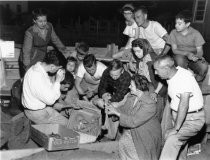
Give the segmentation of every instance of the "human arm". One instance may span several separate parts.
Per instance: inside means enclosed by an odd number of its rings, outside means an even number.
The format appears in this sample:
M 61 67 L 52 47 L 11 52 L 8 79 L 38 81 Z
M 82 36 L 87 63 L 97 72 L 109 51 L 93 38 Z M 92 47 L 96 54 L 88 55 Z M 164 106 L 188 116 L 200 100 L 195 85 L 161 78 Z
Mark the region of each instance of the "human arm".
M 161 38 L 166 42 L 162 52 L 161 51 L 161 55 L 166 55 L 169 51 L 171 47 L 170 46 L 167 42 L 168 42 L 169 36 L 170 35 L 166 34 Z
M 25 69 L 30 65 L 30 58 L 32 53 L 30 52 L 32 52 L 33 42 L 33 38 L 32 34 L 28 31 L 25 32 L 25 33 L 23 45 L 22 49 L 23 57 L 23 62 Z
M 80 85 L 81 83 L 83 78 L 77 77 L 79 76 L 76 76 L 75 83 L 75 87 L 79 94 L 79 95 L 83 96 L 83 99 L 88 101 L 88 98 L 87 98 L 85 93 L 81 87 Z
M 66 48 L 59 38 L 55 32 L 53 27 L 52 24 L 50 24 L 52 27 L 51 40 L 52 42 L 57 48 L 61 53 L 64 53 L 62 54 L 66 57 L 70 55 L 70 51 Z
M 167 138 L 169 136 L 178 133 L 176 132 L 180 132 L 179 131 L 182 126 L 187 115 L 187 114 L 189 107 L 189 100 L 191 96 L 191 93 L 189 92 L 183 92 L 185 93 L 181 93 L 179 99 L 180 97 L 180 101 L 178 109 L 177 116 L 175 121 L 174 128 L 173 128 L 167 132 L 166 133 L 165 137 Z
M 99 98 L 103 98 L 103 96 L 106 92 L 107 93 L 108 84 L 109 76 L 109 70 L 107 69 L 103 72 L 99 85 L 98 90 L 98 94 Z
M 62 69 L 59 69 L 56 74 L 56 79 L 54 83 L 49 83 L 49 80 L 46 80 L 46 78 L 43 78 L 43 75 L 36 73 L 38 74 L 34 74 L 34 76 L 30 78 L 33 79 L 30 86 L 31 86 L 32 89 L 31 90 L 33 89 L 34 95 L 35 96 L 41 101 L 45 103 L 47 105 L 53 105 L 55 102 L 60 96 L 61 95 L 60 90 L 60 82 L 64 79 L 65 73 Z
M 158 82 L 158 84 L 155 90 L 153 91 L 155 92 L 150 93 L 151 98 L 155 100 L 156 102 L 157 100 L 157 96 L 160 90 L 162 89 L 163 85 L 161 82 Z
M 140 126 L 144 124 L 150 120 L 151 118 L 155 116 L 156 112 L 156 104 L 154 103 L 146 103 L 140 102 L 140 104 L 135 104 L 137 105 L 141 105 L 141 106 L 138 110 L 134 115 L 128 115 L 121 112 L 120 111 L 119 109 L 109 106 L 107 108 L 107 112 L 110 116 L 111 115 L 113 114 L 118 116 L 119 118 L 120 116 L 120 125 L 124 127 L 133 128 L 139 127 Z M 147 97 L 143 94 L 141 98 L 142 100 L 143 98 L 147 99 Z

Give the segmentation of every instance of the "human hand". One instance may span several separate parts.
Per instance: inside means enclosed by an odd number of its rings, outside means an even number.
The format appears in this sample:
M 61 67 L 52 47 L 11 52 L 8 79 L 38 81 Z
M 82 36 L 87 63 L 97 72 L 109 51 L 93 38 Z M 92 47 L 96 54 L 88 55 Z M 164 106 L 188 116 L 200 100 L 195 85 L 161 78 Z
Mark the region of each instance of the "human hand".
M 95 95 L 93 91 L 87 91 L 86 94 L 87 98 L 90 98 L 94 96 Z
M 59 69 L 56 74 L 56 81 L 59 82 L 63 81 L 65 77 L 65 70 L 63 69 Z
M 105 103 L 103 99 L 96 99 L 92 101 L 92 103 L 102 109 L 104 109 L 104 107 Z
M 150 93 L 150 97 L 155 101 L 157 102 L 157 95 L 159 95 L 155 92 L 151 92 L 153 93 Z
M 191 60 L 195 62 L 199 60 L 199 57 L 193 54 L 194 53 L 189 53 L 187 56 L 189 60 Z
M 105 112 L 109 115 L 115 115 L 119 117 L 120 117 L 120 113 L 115 109 L 117 108 L 115 108 L 111 105 L 110 105 L 105 108 Z
M 110 99 L 111 99 L 111 94 L 109 93 L 104 93 L 102 96 L 103 101 L 104 99 L 105 104 L 108 104 Z

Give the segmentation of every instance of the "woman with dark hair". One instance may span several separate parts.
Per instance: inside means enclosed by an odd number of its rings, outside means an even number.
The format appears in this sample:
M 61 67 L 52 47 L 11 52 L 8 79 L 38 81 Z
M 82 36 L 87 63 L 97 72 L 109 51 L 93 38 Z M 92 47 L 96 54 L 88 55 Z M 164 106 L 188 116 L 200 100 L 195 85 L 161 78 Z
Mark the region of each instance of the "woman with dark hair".
M 132 42 L 133 58 L 133 60 L 130 60 L 129 65 L 128 67 L 131 72 L 141 75 L 145 76 L 151 83 L 154 88 L 150 90 L 150 95 L 158 104 L 158 112 L 157 114 L 160 121 L 162 120 L 162 116 L 165 104 L 166 90 L 166 88 L 163 84 L 165 83 L 157 76 L 156 77 L 154 71 L 153 67 L 153 63 L 155 59 L 157 56 L 153 49 L 152 48 L 148 40 L 139 38 Z
M 47 47 L 51 41 L 55 46 L 56 46 L 58 50 L 64 54 L 67 54 L 67 50 L 56 34 L 51 23 L 47 22 L 47 10 L 43 9 L 36 9 L 32 11 L 33 19 L 33 26 L 30 27 L 26 30 L 22 50 L 22 54 L 20 57 L 20 63 L 22 70 L 23 74 L 27 69 L 38 61 L 42 61 L 47 51 Z
M 119 141 L 119 155 L 121 160 L 158 160 L 160 154 L 161 148 L 161 128 L 160 123 L 157 119 L 156 112 L 157 107 L 155 101 L 150 97 L 149 92 L 149 82 L 145 76 L 139 75 L 134 75 L 131 80 L 130 87 L 130 92 L 123 101 L 125 103 L 120 107 L 116 108 L 110 105 L 106 109 L 107 114 L 111 115 L 115 115 L 119 117 L 119 122 L 123 129 L 123 133 Z

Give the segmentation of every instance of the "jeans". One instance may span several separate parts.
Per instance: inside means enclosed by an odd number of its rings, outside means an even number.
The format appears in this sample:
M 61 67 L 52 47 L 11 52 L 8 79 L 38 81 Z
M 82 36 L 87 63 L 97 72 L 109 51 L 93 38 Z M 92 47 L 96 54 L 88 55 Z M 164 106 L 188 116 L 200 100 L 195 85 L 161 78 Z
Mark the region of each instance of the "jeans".
M 170 136 L 166 139 L 163 149 L 161 153 L 160 160 L 169 160 L 186 159 L 187 153 L 187 144 L 186 142 L 192 137 L 198 134 L 199 132 L 202 128 L 205 122 L 205 114 L 203 109 L 202 111 L 195 113 L 188 113 L 184 122 L 178 133 Z M 175 120 L 177 116 L 177 112 L 173 111 L 172 110 L 172 115 L 174 120 Z M 180 151 L 183 146 L 184 148 L 184 153 L 181 153 L 180 155 Z M 185 146 L 186 144 L 186 148 Z
M 188 59 L 186 56 L 182 55 L 174 55 L 174 58 L 176 65 L 184 68 L 187 69 L 189 68 L 194 72 L 196 80 L 198 81 L 196 82 L 201 82 L 205 77 L 207 73 L 208 69 L 208 62 L 205 61 L 205 59 L 199 59 L 199 60 L 195 62 Z

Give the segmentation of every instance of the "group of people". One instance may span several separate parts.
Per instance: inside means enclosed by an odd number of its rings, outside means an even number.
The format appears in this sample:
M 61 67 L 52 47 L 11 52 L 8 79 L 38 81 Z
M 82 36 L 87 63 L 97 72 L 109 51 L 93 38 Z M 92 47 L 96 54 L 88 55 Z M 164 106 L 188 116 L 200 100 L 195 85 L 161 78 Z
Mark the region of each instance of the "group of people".
M 202 47 L 205 42 L 201 34 L 190 26 L 191 22 L 190 14 L 186 11 L 180 12 L 175 19 L 175 28 L 169 35 L 161 24 L 155 21 L 148 20 L 148 10 L 144 7 L 134 8 L 132 4 L 127 4 L 122 7 L 122 12 L 125 18 L 126 23 L 126 27 L 123 33 L 129 37 L 128 44 L 117 53 L 113 55 L 113 59 L 108 66 L 97 60 L 95 56 L 89 52 L 89 47 L 86 43 L 82 42 L 77 45 L 74 52 L 69 52 L 59 39 L 53 29 L 53 26 L 47 20 L 47 13 L 42 9 L 33 10 L 33 19 L 34 25 L 26 31 L 23 45 L 21 63 L 24 72 L 22 102 L 25 114 L 30 120 L 37 124 L 46 123 L 56 123 L 67 126 L 68 124 L 68 119 L 71 114 L 61 113 L 62 109 L 68 110 L 72 108 L 78 109 L 78 100 L 82 100 L 92 104 L 100 110 L 104 110 L 106 118 L 103 129 L 111 129 L 105 124 L 113 125 L 117 125 L 116 130 L 120 127 L 124 130 L 121 134 L 116 133 L 119 139 L 119 159 L 126 160 L 136 160 L 140 159 L 149 160 L 175 160 L 179 158 L 185 159 L 188 140 L 199 132 L 205 123 L 205 116 L 203 108 L 203 99 L 201 90 L 199 85 L 206 76 L 208 68 L 208 64 L 203 57 L 203 49 Z M 173 127 L 166 131 L 165 135 L 162 138 L 161 123 L 163 112 L 168 96 L 170 97 L 170 106 L 172 113 L 172 119 Z M 54 43 L 58 50 L 52 50 L 47 53 L 47 47 L 50 41 Z M 124 56 L 129 57 L 129 62 L 125 65 L 119 59 Z M 171 47 L 173 55 L 167 55 Z M 164 138 L 164 144 L 161 143 Z

